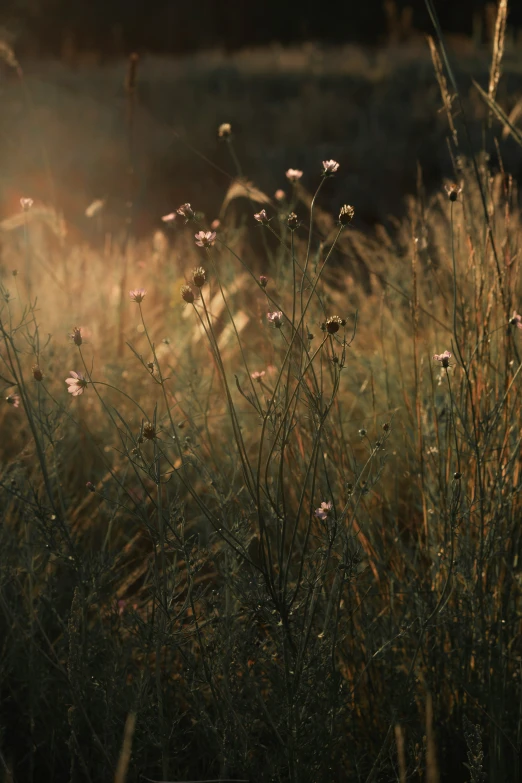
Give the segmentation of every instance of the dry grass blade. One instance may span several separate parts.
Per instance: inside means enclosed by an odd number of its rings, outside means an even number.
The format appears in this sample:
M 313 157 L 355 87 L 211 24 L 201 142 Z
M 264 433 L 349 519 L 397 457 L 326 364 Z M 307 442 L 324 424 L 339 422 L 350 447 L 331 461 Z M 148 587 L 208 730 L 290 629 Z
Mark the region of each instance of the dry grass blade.
M 267 204 L 271 203 L 271 199 L 247 180 L 241 179 L 237 179 L 232 182 L 224 198 L 220 213 L 221 217 L 224 215 L 229 205 L 234 199 L 241 198 L 245 198 L 260 204 Z
M 427 742 L 426 753 L 426 783 L 439 783 L 440 779 L 437 761 L 435 739 L 433 727 L 433 703 L 431 693 L 428 692 L 426 706 L 426 738 Z
M 123 741 L 117 767 L 114 779 L 114 783 L 125 783 L 126 778 L 132 751 L 132 744 L 136 723 L 136 714 L 130 712 L 125 723 Z
M 452 106 L 453 98 L 449 92 L 442 63 L 435 42 L 431 36 L 427 36 L 432 61 L 439 86 L 443 103 L 443 107 L 446 113 L 454 142 L 457 146 L 458 141 L 457 132 L 454 123 L 452 113 Z
M 510 119 L 496 101 L 490 98 L 487 93 L 483 90 L 477 82 L 473 79 L 473 83 L 481 96 L 495 115 L 513 136 L 516 142 L 522 146 L 522 132 L 514 126 Z
M 511 111 L 508 117 L 510 124 L 514 125 L 522 114 L 522 98 L 517 101 L 517 102 Z M 511 132 L 510 127 L 505 125 L 502 131 L 502 139 L 504 140 L 508 138 Z
M 405 752 L 404 734 L 401 725 L 397 724 L 395 727 L 395 735 L 397 750 L 397 756 L 399 769 L 400 783 L 406 783 L 407 776 L 407 772 Z
M 501 67 L 504 51 L 508 5 L 508 0 L 499 0 L 493 43 L 493 51 L 488 92 L 488 96 L 491 101 L 495 99 L 497 89 L 501 74 Z

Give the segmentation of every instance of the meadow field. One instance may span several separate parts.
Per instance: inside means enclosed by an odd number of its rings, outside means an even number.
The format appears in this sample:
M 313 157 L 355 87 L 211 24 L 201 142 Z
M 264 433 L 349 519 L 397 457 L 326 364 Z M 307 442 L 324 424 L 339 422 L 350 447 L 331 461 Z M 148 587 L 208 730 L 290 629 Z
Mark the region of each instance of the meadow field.
M 126 62 L 18 62 L 7 46 L 0 92 L 0 610 L 0 780 L 7 782 L 246 781 L 303 783 L 400 781 L 513 783 L 522 776 L 522 422 L 521 411 L 522 345 L 521 204 L 516 178 L 522 171 L 522 57 L 499 27 L 493 54 L 464 40 L 449 42 L 449 73 L 442 41 L 375 50 L 354 47 L 251 50 L 232 55 L 210 52 L 174 60 L 146 57 Z

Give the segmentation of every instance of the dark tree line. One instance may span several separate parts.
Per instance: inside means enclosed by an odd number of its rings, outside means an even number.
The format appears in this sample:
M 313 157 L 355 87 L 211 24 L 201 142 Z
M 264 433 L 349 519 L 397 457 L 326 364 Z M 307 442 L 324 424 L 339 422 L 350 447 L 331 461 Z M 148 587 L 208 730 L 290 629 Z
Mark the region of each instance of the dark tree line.
M 302 0 L 298 3 L 290 0 L 259 0 L 255 3 L 244 0 L 0 0 L 0 26 L 9 31 L 19 49 L 41 54 L 60 54 L 66 45 L 79 50 L 98 50 L 108 55 L 126 53 L 134 49 L 176 53 L 214 46 L 222 46 L 231 50 L 247 45 L 265 44 L 274 42 L 293 43 L 308 40 L 331 42 L 358 41 L 376 44 L 390 34 L 390 12 L 400 18 L 404 8 L 411 7 L 408 15 L 410 28 L 421 31 L 431 31 L 431 24 L 423 0 L 332 0 L 328 3 L 319 3 L 315 0 Z M 482 0 L 434 0 L 443 27 L 448 31 L 471 34 L 474 15 L 489 5 Z M 522 1 L 512 0 L 509 22 L 516 26 L 522 25 Z

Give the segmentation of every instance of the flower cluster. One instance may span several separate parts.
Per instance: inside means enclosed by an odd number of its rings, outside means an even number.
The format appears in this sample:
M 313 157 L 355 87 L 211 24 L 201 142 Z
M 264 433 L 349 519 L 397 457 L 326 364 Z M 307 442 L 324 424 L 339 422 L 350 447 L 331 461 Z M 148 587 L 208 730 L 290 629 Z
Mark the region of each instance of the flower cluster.
M 445 350 L 442 354 L 437 354 L 433 355 L 433 360 L 441 362 L 443 368 L 449 368 L 449 361 L 452 355 L 449 351 Z
M 141 303 L 145 297 L 146 293 L 146 290 L 142 288 L 137 288 L 139 289 L 134 289 L 128 292 L 132 301 L 137 303 Z
M 281 328 L 283 320 L 283 313 L 280 311 L 276 311 L 267 313 L 267 319 L 273 326 L 277 328 Z
M 294 183 L 298 181 L 302 178 L 303 174 L 303 172 L 302 171 L 297 169 L 289 168 L 286 172 L 286 176 L 289 181 Z
M 200 231 L 195 234 L 196 244 L 197 246 L 207 248 L 213 246 L 217 235 L 215 231 Z
M 328 516 L 332 509 L 332 502 L 330 501 L 327 502 L 323 501 L 320 505 L 320 507 L 315 510 L 314 515 L 322 521 L 326 520 Z

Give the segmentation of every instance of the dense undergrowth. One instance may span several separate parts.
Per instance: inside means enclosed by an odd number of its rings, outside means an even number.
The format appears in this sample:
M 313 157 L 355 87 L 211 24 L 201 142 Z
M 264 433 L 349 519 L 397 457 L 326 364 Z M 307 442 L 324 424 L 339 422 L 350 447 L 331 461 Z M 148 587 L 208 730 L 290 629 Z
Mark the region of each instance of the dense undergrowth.
M 6 781 L 206 780 L 296 781 L 457 780 L 516 780 L 520 774 L 522 637 L 520 621 L 521 419 L 522 289 L 520 263 L 520 204 L 515 184 L 505 172 L 490 174 L 485 154 L 469 160 L 454 146 L 454 185 L 429 197 L 420 190 L 393 234 L 380 229 L 373 240 L 361 235 L 349 207 L 333 217 L 320 207 L 333 178 L 344 176 L 333 160 L 304 173 L 289 170 L 285 194 L 275 201 L 238 182 L 228 199 L 245 194 L 250 213 L 248 226 L 225 221 L 213 228 L 195 206 L 184 205 L 150 244 L 130 241 L 98 251 L 64 243 L 49 254 L 31 238 L 30 203 L 24 203 L 21 244 L 6 250 L 2 286 L 0 376 L 5 403 L 0 414 L 0 767 Z M 236 164 L 234 138 L 224 126 L 219 131 Z

